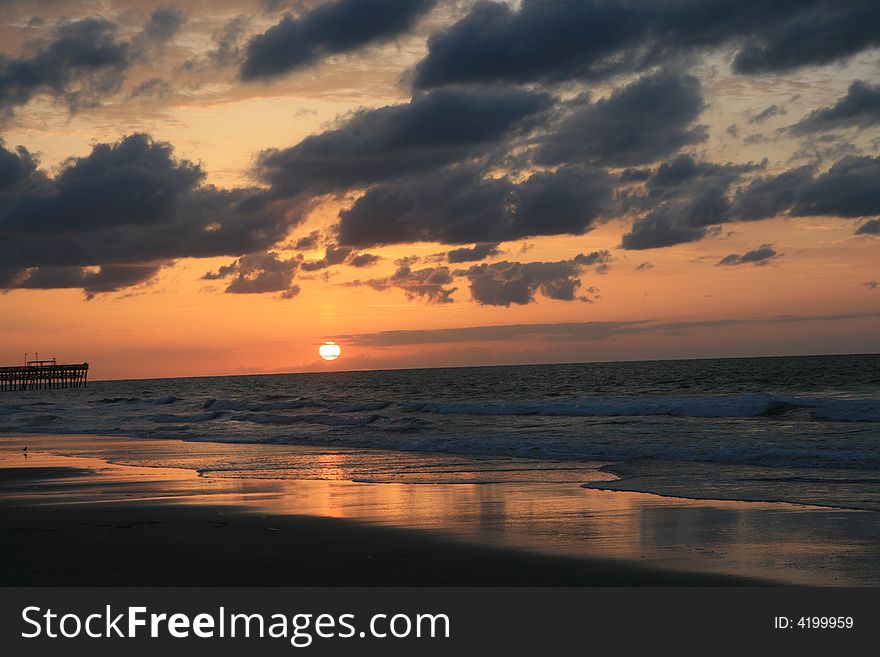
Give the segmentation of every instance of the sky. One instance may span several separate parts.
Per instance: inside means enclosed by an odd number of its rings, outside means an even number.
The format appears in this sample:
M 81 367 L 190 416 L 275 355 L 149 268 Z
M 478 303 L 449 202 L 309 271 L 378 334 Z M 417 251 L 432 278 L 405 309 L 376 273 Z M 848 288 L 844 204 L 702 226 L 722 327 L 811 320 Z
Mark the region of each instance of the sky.
M 19 364 L 27 354 L 89 363 L 98 379 L 529 363 L 878 352 L 880 343 L 880 4 L 872 0 L 582 0 L 471 1 L 467 0 L 126 0 L 1 0 L 0 57 L 0 364 Z M 327 363 L 316 352 L 325 339 L 340 343 L 343 357 Z

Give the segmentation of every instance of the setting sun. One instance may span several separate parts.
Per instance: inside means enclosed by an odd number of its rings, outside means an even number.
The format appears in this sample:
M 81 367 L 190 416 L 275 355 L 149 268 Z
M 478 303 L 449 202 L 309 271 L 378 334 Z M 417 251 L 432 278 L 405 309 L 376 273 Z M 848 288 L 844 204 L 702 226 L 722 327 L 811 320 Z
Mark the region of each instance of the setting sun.
M 328 341 L 319 346 L 319 355 L 325 360 L 329 361 L 336 360 L 341 354 L 341 349 L 339 345 L 332 341 Z

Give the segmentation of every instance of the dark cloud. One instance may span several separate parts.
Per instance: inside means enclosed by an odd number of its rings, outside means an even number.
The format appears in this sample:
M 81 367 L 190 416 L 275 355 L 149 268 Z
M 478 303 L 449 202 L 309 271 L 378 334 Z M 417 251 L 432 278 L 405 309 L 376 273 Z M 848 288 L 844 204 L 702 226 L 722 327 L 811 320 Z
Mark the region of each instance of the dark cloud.
M 71 111 L 94 104 L 119 89 L 132 62 L 132 46 L 117 40 L 118 27 L 113 23 L 102 18 L 89 18 L 82 20 L 62 23 L 54 30 L 49 41 L 35 48 L 32 53 L 13 60 L 0 53 L 0 113 L 8 116 L 14 107 L 25 104 L 38 94 L 47 94 L 67 104 Z
M 751 124 L 762 124 L 773 117 L 785 115 L 788 114 L 784 107 L 780 107 L 779 105 L 773 104 L 749 118 L 748 121 Z
M 731 217 L 738 220 L 753 220 L 771 218 L 788 210 L 792 216 L 812 216 L 861 217 L 880 213 L 880 188 L 876 183 L 880 174 L 880 159 L 866 156 L 846 156 L 831 166 L 826 172 L 816 175 L 814 168 L 807 166 L 784 172 L 775 176 L 758 178 L 737 192 Z
M 173 95 L 174 91 L 173 86 L 165 80 L 158 78 L 150 78 L 135 86 L 129 94 L 129 98 L 134 99 L 163 99 Z
M 554 262 L 533 262 L 525 263 L 504 261 L 496 263 L 475 265 L 465 270 L 458 270 L 454 274 L 467 278 L 472 299 L 479 304 L 510 307 L 511 304 L 523 305 L 534 302 L 536 293 L 540 291 L 543 296 L 553 299 L 567 301 L 579 300 L 590 301 L 588 297 L 577 295 L 578 291 L 582 284 L 580 277 L 584 263 L 589 260 L 592 265 L 596 260 L 582 254 L 571 260 Z
M 446 258 L 449 263 L 458 263 L 478 261 L 499 255 L 501 252 L 498 247 L 500 243 L 494 242 L 477 243 L 472 247 L 464 247 L 451 250 L 446 253 Z
M 508 135 L 527 118 L 549 107 L 553 99 L 547 94 L 516 89 L 445 89 L 415 96 L 409 103 L 357 112 L 338 128 L 306 138 L 294 147 L 264 151 L 259 155 L 256 172 L 259 178 L 270 185 L 276 195 L 291 196 L 309 190 L 313 193 L 334 192 L 432 169 L 472 157 Z
M 325 256 L 319 260 L 313 261 L 304 261 L 301 268 L 305 271 L 315 271 L 325 269 L 332 266 L 344 263 L 353 253 L 352 247 L 341 247 L 337 245 L 328 245 L 325 249 Z
M 307 235 L 297 239 L 292 245 L 291 248 L 298 250 L 311 250 L 316 249 L 320 241 L 320 231 L 315 230 Z
M 275 25 L 262 34 L 252 37 L 246 47 L 245 58 L 241 66 L 240 77 L 245 80 L 274 77 L 309 65 L 329 55 L 353 51 L 369 44 L 390 39 L 410 30 L 417 19 L 434 6 L 435 0 L 337 0 L 320 5 L 296 19 L 289 12 Z
M 621 182 L 627 183 L 646 182 L 651 176 L 653 171 L 649 168 L 627 168 L 619 173 L 618 177 Z
M 647 195 L 633 194 L 624 196 L 625 206 L 630 209 L 645 208 L 652 202 L 656 207 L 645 216 L 635 221 L 630 232 L 623 236 L 622 246 L 627 249 L 654 248 L 699 240 L 709 234 L 708 228 L 724 222 L 762 220 L 785 214 L 792 216 L 866 217 L 880 213 L 880 158 L 850 155 L 840 159 L 826 171 L 818 174 L 813 166 L 800 167 L 772 176 L 759 176 L 730 194 L 730 186 L 743 174 L 761 168 L 754 165 L 736 166 L 694 162 L 684 157 L 660 166 L 646 184 Z
M 372 266 L 382 260 L 382 257 L 374 254 L 364 253 L 353 255 L 348 259 L 347 263 L 353 267 L 362 268 Z
M 794 134 L 805 134 L 827 130 L 850 127 L 866 128 L 880 123 L 880 85 L 872 85 L 856 79 L 850 86 L 846 95 L 837 101 L 833 106 L 818 109 L 811 112 L 790 128 Z
M 635 221 L 629 233 L 623 236 L 621 246 L 626 249 L 643 249 L 664 247 L 701 239 L 710 233 L 709 228 L 729 220 L 731 216 L 730 189 L 744 175 L 760 169 L 762 165 L 748 164 L 743 165 L 721 164 L 696 160 L 690 156 L 683 155 L 660 165 L 646 182 L 644 194 L 629 194 L 622 197 L 626 209 L 648 213 Z
M 771 3 L 755 0 L 740 4 L 742 11 L 751 14 L 738 16 L 746 30 L 740 36 L 745 37 L 744 44 L 733 60 L 733 69 L 742 74 L 778 73 L 793 70 L 806 65 L 821 65 L 838 61 L 880 43 L 880 5 L 872 0 L 859 0 L 843 3 L 832 0 L 807 0 L 796 2 Z M 718 0 L 722 4 L 732 4 L 725 0 Z M 750 19 L 754 22 L 746 27 Z
M 148 39 L 155 42 L 162 43 L 166 42 L 172 38 L 180 29 L 186 21 L 186 17 L 184 13 L 175 7 L 170 6 L 156 8 L 151 15 L 144 28 L 144 36 Z
M 629 232 L 622 236 L 621 247 L 628 250 L 640 250 L 665 247 L 677 244 L 698 241 L 707 235 L 707 229 L 703 227 L 696 227 L 676 222 L 663 210 L 658 210 L 634 222 Z
M 53 177 L 38 169 L 34 157 L 24 149 L 12 151 L 0 147 L 0 261 L 16 274 L 8 280 L 23 281 L 22 275 L 33 268 L 100 267 L 104 273 L 97 280 L 91 271 L 84 271 L 82 280 L 94 290 L 99 282 L 120 271 L 109 267 L 138 266 L 132 273 L 144 272 L 151 265 L 185 257 L 235 256 L 266 249 L 284 237 L 301 218 L 295 207 L 274 202 L 263 190 L 244 188 L 224 190 L 204 184 L 204 173 L 198 165 L 174 157 L 171 146 L 138 133 L 111 144 L 96 144 L 88 155 L 67 160 Z M 67 270 L 65 280 L 76 280 L 74 270 Z
M 468 280 L 472 300 L 481 305 L 509 306 L 513 304 L 521 305 L 533 302 L 538 292 L 549 298 L 568 301 L 578 300 L 591 301 L 588 297 L 576 294 L 582 284 L 580 277 L 588 266 L 600 265 L 610 259 L 608 252 L 595 252 L 588 255 L 581 254 L 570 260 L 554 262 L 529 262 L 525 263 L 504 261 L 496 263 L 474 265 L 469 268 L 452 271 L 446 266 L 414 268 L 418 258 L 405 258 L 397 261 L 397 269 L 388 277 L 352 281 L 346 286 L 367 286 L 377 290 L 395 288 L 402 289 L 409 299 L 421 298 L 430 303 L 450 303 L 454 301 L 451 296 L 458 288 L 452 287 L 455 277 L 462 277 Z M 596 292 L 592 287 L 586 292 Z
M 739 180 L 742 175 L 758 170 L 764 165 L 746 164 L 740 165 L 715 163 L 706 161 L 699 161 L 689 155 L 681 155 L 658 166 L 646 184 L 650 200 L 654 202 L 692 195 L 695 190 L 710 188 L 719 188 L 726 189 Z
M 17 194 L 45 183 L 45 178 L 38 170 L 38 159 L 21 145 L 14 151 L 7 150 L 0 140 L 0 200 L 4 204 L 0 206 L 0 211 Z
M 875 218 L 865 222 L 858 227 L 855 232 L 858 235 L 880 235 L 880 218 Z
M 746 264 L 765 265 L 773 259 L 783 256 L 772 248 L 773 244 L 764 244 L 756 248 L 741 255 L 737 254 L 731 254 L 721 259 L 716 266 L 733 266 Z
M 447 266 L 427 267 L 414 270 L 413 265 L 418 258 L 404 258 L 396 262 L 397 268 L 394 273 L 387 277 L 353 281 L 345 284 L 349 286 L 367 286 L 380 291 L 392 288 L 402 289 L 409 300 L 419 298 L 433 304 L 444 304 L 453 302 L 451 295 L 458 289 L 450 286 L 453 282 L 453 275 Z
M 110 292 L 147 282 L 157 274 L 162 265 L 104 265 L 96 268 L 78 267 L 35 267 L 20 271 L 13 279 L 4 282 L 0 279 L 0 287 L 7 289 L 13 288 L 24 289 L 52 289 L 79 288 L 83 290 L 87 298 L 93 298 L 96 294 Z
M 233 294 L 252 294 L 280 292 L 280 298 L 289 299 L 300 293 L 300 288 L 294 284 L 294 277 L 301 264 L 301 260 L 297 258 L 281 260 L 276 252 L 246 254 L 229 265 L 221 266 L 217 272 L 209 272 L 202 276 L 204 280 L 232 279 L 224 291 Z
M 758 0 L 684 0 L 662 3 L 644 3 L 625 0 L 523 0 L 518 11 L 503 3 L 479 1 L 464 18 L 428 39 L 429 53 L 415 69 L 415 86 L 422 88 L 462 82 L 532 81 L 598 77 L 623 70 L 638 70 L 700 50 L 736 47 L 732 68 L 741 75 L 774 72 L 833 62 L 880 43 L 880 6 L 872 0 L 841 2 L 833 0 L 808 0 L 777 2 Z
M 579 254 L 572 260 L 577 264 L 586 267 L 606 265 L 611 262 L 613 258 L 609 250 L 598 250 L 587 254 Z
M 765 176 L 759 177 L 752 181 L 746 186 L 737 190 L 734 200 L 732 214 L 736 219 L 745 221 L 765 219 L 775 217 L 790 208 L 803 188 L 812 182 L 814 174 L 813 167 L 805 166 L 773 176 Z
M 846 156 L 831 166 L 828 171 L 818 176 L 801 190 L 791 210 L 792 216 L 805 216 L 818 215 L 848 217 L 859 217 L 880 214 L 880 157 L 858 156 Z
M 443 170 L 424 177 L 408 178 L 371 188 L 349 209 L 340 213 L 339 236 L 341 243 L 360 247 L 387 244 L 426 241 L 436 241 L 452 244 L 507 241 L 535 235 L 580 234 L 588 231 L 605 209 L 612 190 L 611 178 L 606 172 L 567 166 L 552 173 L 537 173 L 517 184 L 506 178 L 484 178 L 480 168 L 465 166 Z
M 705 126 L 694 125 L 704 105 L 699 83 L 696 78 L 667 71 L 661 71 L 644 77 L 593 104 L 586 103 L 574 108 L 551 132 L 538 150 L 536 160 L 543 164 L 553 164 L 578 162 L 619 166 L 629 166 L 653 162 L 673 154 L 684 147 L 704 141 L 707 137 Z
M 53 194 L 30 193 L 18 196 L 0 209 L 0 229 L 31 233 L 48 232 L 81 232 L 128 224 L 166 224 L 176 211 L 179 197 L 200 184 L 204 175 L 199 167 L 189 162 L 174 162 L 171 145 L 151 142 L 143 135 L 137 135 L 116 144 L 97 144 L 88 156 L 71 161 L 55 178 Z

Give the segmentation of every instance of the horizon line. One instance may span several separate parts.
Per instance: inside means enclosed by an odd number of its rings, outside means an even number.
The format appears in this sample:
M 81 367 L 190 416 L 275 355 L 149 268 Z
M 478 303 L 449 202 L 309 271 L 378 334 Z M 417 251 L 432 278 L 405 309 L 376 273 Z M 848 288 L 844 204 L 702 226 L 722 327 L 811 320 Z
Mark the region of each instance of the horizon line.
M 569 365 L 588 365 L 630 363 L 684 362 L 693 361 L 799 358 L 846 357 L 857 356 L 880 356 L 880 352 L 866 352 L 785 354 L 773 354 L 742 356 L 724 356 L 652 358 L 578 361 L 568 361 L 533 363 L 504 363 L 473 365 L 450 365 L 446 366 L 370 368 L 358 369 L 309 370 L 298 370 L 219 374 L 186 375 L 180 376 L 107 379 L 93 379 L 90 383 L 102 383 L 134 381 L 172 380 L 261 376 L 318 375 L 354 373 L 392 372 L 430 370 L 469 369 L 515 367 L 539 367 Z

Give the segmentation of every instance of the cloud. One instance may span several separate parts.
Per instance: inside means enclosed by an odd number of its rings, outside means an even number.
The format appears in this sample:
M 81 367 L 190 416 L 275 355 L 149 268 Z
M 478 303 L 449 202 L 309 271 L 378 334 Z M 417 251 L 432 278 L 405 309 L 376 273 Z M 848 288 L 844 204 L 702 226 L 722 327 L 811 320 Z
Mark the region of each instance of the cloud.
M 611 262 L 613 258 L 609 250 L 599 250 L 586 254 L 579 254 L 572 260 L 577 264 L 585 267 L 606 265 Z
M 855 234 L 860 235 L 880 235 L 880 218 L 876 218 L 867 221 L 862 224 L 856 229 Z
M 838 160 L 826 171 L 817 175 L 813 167 L 807 166 L 787 171 L 775 176 L 758 178 L 737 192 L 733 205 L 732 218 L 742 220 L 755 220 L 773 217 L 788 210 L 792 216 L 862 217 L 880 213 L 880 188 L 876 183 L 880 174 L 880 158 L 848 155 Z
M 354 253 L 352 247 L 341 247 L 337 245 L 328 245 L 325 249 L 325 254 L 322 259 L 314 261 L 304 261 L 301 268 L 305 271 L 315 271 L 325 269 L 331 266 L 342 264 Z
M 626 249 L 635 250 L 664 247 L 700 240 L 711 233 L 710 228 L 731 219 L 730 188 L 744 175 L 761 168 L 761 165 L 748 164 L 742 165 L 726 164 L 698 161 L 686 154 L 660 165 L 646 181 L 644 194 L 630 193 L 622 197 L 625 209 L 647 213 L 634 222 L 629 232 L 623 236 L 621 246 Z
M 293 249 L 302 251 L 305 250 L 312 250 L 318 247 L 321 235 L 319 230 L 315 230 L 307 235 L 297 239 L 292 245 Z
M 12 151 L 0 147 L 0 263 L 17 273 L 7 279 L 6 288 L 26 281 L 25 272 L 37 268 L 99 267 L 104 272 L 99 279 L 86 270 L 78 280 L 73 270 L 64 270 L 55 280 L 82 281 L 87 292 L 112 274 L 124 271 L 110 267 L 139 267 L 128 271 L 135 275 L 149 270 L 149 266 L 185 257 L 235 256 L 269 248 L 302 219 L 294 204 L 280 204 L 258 188 L 219 189 L 204 182 L 204 173 L 198 165 L 174 157 L 172 146 L 143 134 L 133 134 L 113 143 L 95 144 L 88 155 L 66 160 L 52 177 L 38 168 L 36 158 L 23 148 Z
M 303 261 L 301 267 L 302 271 L 316 271 L 326 269 L 332 266 L 343 264 L 347 264 L 359 268 L 370 266 L 382 259 L 380 256 L 369 254 L 357 254 L 352 247 L 335 245 L 331 244 L 326 247 L 324 257 L 318 260 L 310 261 Z
M 880 177 L 880 157 L 847 155 L 836 162 L 827 170 L 819 174 L 813 166 L 798 167 L 772 176 L 757 176 L 730 195 L 729 188 L 741 175 L 762 167 L 753 165 L 738 166 L 703 163 L 699 165 L 685 156 L 660 166 L 646 184 L 647 195 L 630 194 L 623 197 L 626 208 L 637 209 L 654 203 L 655 209 L 635 221 L 629 233 L 623 236 L 622 247 L 628 249 L 655 248 L 699 240 L 710 233 L 709 227 L 725 222 L 762 220 L 786 214 L 792 217 L 815 216 L 854 218 L 880 214 L 880 187 L 875 183 Z
M 793 216 L 807 216 L 820 215 L 846 217 L 861 217 L 880 213 L 880 187 L 877 183 L 880 178 L 880 157 L 858 156 L 845 156 L 830 167 L 828 171 L 820 175 L 799 191 L 797 199 L 791 210 Z
M 180 29 L 186 21 L 186 17 L 182 11 L 172 6 L 164 6 L 154 10 L 144 28 L 144 36 L 151 41 L 159 43 L 163 43 L 169 41 Z
M 318 6 L 297 18 L 288 13 L 275 25 L 262 34 L 252 37 L 246 47 L 245 58 L 241 66 L 240 75 L 243 80 L 275 77 L 310 65 L 330 55 L 354 51 L 372 43 L 388 40 L 409 31 L 417 20 L 434 5 L 435 0 L 335 0 Z
M 624 235 L 621 240 L 621 247 L 628 250 L 640 250 L 665 247 L 688 242 L 698 241 L 707 235 L 707 229 L 703 227 L 696 227 L 674 222 L 667 212 L 663 210 L 658 210 L 634 222 L 629 232 Z
M 613 187 L 611 178 L 605 171 L 566 166 L 554 172 L 535 173 L 518 184 L 507 178 L 485 178 L 480 168 L 473 166 L 459 166 L 432 173 L 428 176 L 416 176 L 372 187 L 349 208 L 340 212 L 339 233 L 340 243 L 359 247 L 425 241 L 459 244 L 508 241 L 536 235 L 581 234 L 593 228 L 594 223 L 607 207 Z
M 149 99 L 147 98 L 162 99 L 167 98 L 174 94 L 174 89 L 172 85 L 163 79 L 153 77 L 146 80 L 140 83 L 131 90 L 128 96 L 131 99 Z
M 446 253 L 446 258 L 449 263 L 459 263 L 477 261 L 496 256 L 501 253 L 498 248 L 499 242 L 485 242 L 476 244 L 472 247 L 464 247 L 451 250 Z
M 744 74 L 777 73 L 789 71 L 808 65 L 822 65 L 838 61 L 880 43 L 880 6 L 871 0 L 858 0 L 854 2 L 842 3 L 826 0 L 810 0 L 782 5 L 754 0 L 742 4 L 742 10 L 752 12 L 751 18 L 754 22 L 742 36 L 745 43 L 733 59 L 733 67 L 736 72 Z
M 856 79 L 850 86 L 845 96 L 838 100 L 833 106 L 817 109 L 804 116 L 800 121 L 791 127 L 791 131 L 795 134 L 807 134 L 820 131 L 851 127 L 866 128 L 876 125 L 880 122 L 880 85 L 872 85 Z
M 620 166 L 630 166 L 653 162 L 673 154 L 684 147 L 705 141 L 707 137 L 705 126 L 694 125 L 704 105 L 699 83 L 696 78 L 667 71 L 661 71 L 643 77 L 596 103 L 584 103 L 576 107 L 551 131 L 537 152 L 536 159 L 540 164 L 587 163 Z
M 125 74 L 132 64 L 132 47 L 127 43 L 117 41 L 118 25 L 101 18 L 88 18 L 83 20 L 61 23 L 55 28 L 49 41 L 34 48 L 33 54 L 12 59 L 0 54 L 0 112 L 8 116 L 15 106 L 23 105 L 39 94 L 47 94 L 66 104 L 71 111 L 93 104 L 118 90 L 123 82 Z
M 515 130 L 526 119 L 549 107 L 553 100 L 547 94 L 516 89 L 443 89 L 413 97 L 409 103 L 356 112 L 338 128 L 308 137 L 292 148 L 266 150 L 259 155 L 256 170 L 257 177 L 272 187 L 273 193 L 280 196 L 293 196 L 303 192 L 320 193 L 336 192 L 434 169 L 478 155 Z
M 784 172 L 776 176 L 760 177 L 752 181 L 745 187 L 738 190 L 735 196 L 732 213 L 735 218 L 746 221 L 757 220 L 775 217 L 789 208 L 796 200 L 800 191 L 812 182 L 814 173 L 814 167 L 806 166 Z
M 217 272 L 208 272 L 203 276 L 203 280 L 218 280 L 232 278 L 224 292 L 232 294 L 259 294 L 273 292 L 280 292 L 280 298 L 291 299 L 300 292 L 300 287 L 294 284 L 294 277 L 303 262 L 298 258 L 283 260 L 274 251 L 266 253 L 254 253 L 245 255 L 226 266 L 221 266 Z
M 496 263 L 475 265 L 465 269 L 450 270 L 446 265 L 417 268 L 413 266 L 419 261 L 418 257 L 404 258 L 396 261 L 397 269 L 388 277 L 351 281 L 343 285 L 350 286 L 366 286 L 380 291 L 395 288 L 403 290 L 409 299 L 421 298 L 430 303 L 453 303 L 452 294 L 458 289 L 452 286 L 456 277 L 462 277 L 468 281 L 472 300 L 481 305 L 505 306 L 527 304 L 535 301 L 535 295 L 539 292 L 549 298 L 567 301 L 592 301 L 589 297 L 576 295 L 582 284 L 580 277 L 586 268 L 595 266 L 597 270 L 611 259 L 610 252 L 598 251 L 586 255 L 580 254 L 569 260 L 554 262 L 529 262 L 525 263 L 504 261 Z M 588 288 L 586 292 L 595 293 L 594 288 Z
M 352 266 L 358 268 L 362 268 L 372 266 L 382 260 L 382 257 L 374 254 L 362 253 L 361 254 L 353 255 L 348 259 L 347 263 Z
M 763 110 L 752 116 L 747 120 L 751 124 L 762 124 L 772 117 L 786 115 L 787 113 L 784 107 L 780 107 L 779 105 L 774 104 L 767 107 Z M 731 136 L 736 136 L 735 134 Z
M 453 282 L 453 277 L 448 267 L 444 266 L 430 267 L 415 269 L 412 266 L 417 259 L 405 258 L 396 261 L 397 267 L 394 273 L 387 277 L 364 280 L 357 280 L 344 284 L 348 286 L 367 286 L 380 291 L 392 288 L 402 289 L 409 300 L 420 298 L 431 304 L 445 304 L 454 302 L 451 296 L 458 288 L 449 287 Z
M 36 267 L 17 272 L 14 278 L 4 282 L 0 279 L 0 287 L 7 289 L 15 288 L 22 289 L 52 289 L 79 288 L 83 290 L 87 298 L 91 299 L 97 294 L 115 291 L 147 282 L 157 274 L 162 265 L 104 265 L 96 268 L 80 267 Z
M 379 348 L 420 345 L 477 342 L 512 342 L 536 339 L 545 339 L 555 343 L 586 342 L 600 341 L 626 334 L 677 334 L 688 331 L 719 327 L 780 325 L 814 322 L 829 322 L 879 318 L 880 312 L 871 311 L 862 313 L 813 315 L 782 315 L 753 318 L 729 318 L 673 322 L 649 320 L 580 322 L 568 322 L 537 324 L 517 324 L 461 327 L 434 329 L 387 330 L 378 332 L 332 336 L 337 340 L 353 345 Z
M 472 299 L 480 305 L 504 306 L 529 304 L 535 301 L 535 296 L 538 291 L 547 298 L 565 301 L 581 300 L 590 301 L 588 297 L 582 296 L 578 297 L 577 292 L 582 283 L 579 277 L 584 266 L 598 262 L 597 258 L 581 254 L 571 260 L 554 262 L 533 262 L 525 263 L 504 261 L 496 263 L 475 265 L 465 270 L 458 270 L 454 274 L 467 278 Z
M 773 249 L 771 244 L 763 244 L 757 248 L 741 255 L 735 254 L 731 254 L 721 259 L 716 266 L 734 266 L 746 264 L 765 265 L 772 260 L 782 256 Z
M 872 0 L 860 0 L 845 3 L 828 0 L 807 0 L 781 3 L 756 0 L 682 0 L 672 3 L 636 3 L 625 0 L 585 0 L 577 2 L 554 0 L 523 0 L 518 11 L 506 3 L 478 2 L 464 18 L 428 39 L 428 55 L 416 67 L 414 78 L 416 88 L 429 88 L 451 83 L 548 81 L 596 78 L 623 71 L 636 71 L 697 52 L 733 47 L 737 49 L 732 61 L 734 71 L 741 74 L 779 72 L 837 61 L 880 43 L 880 7 Z

